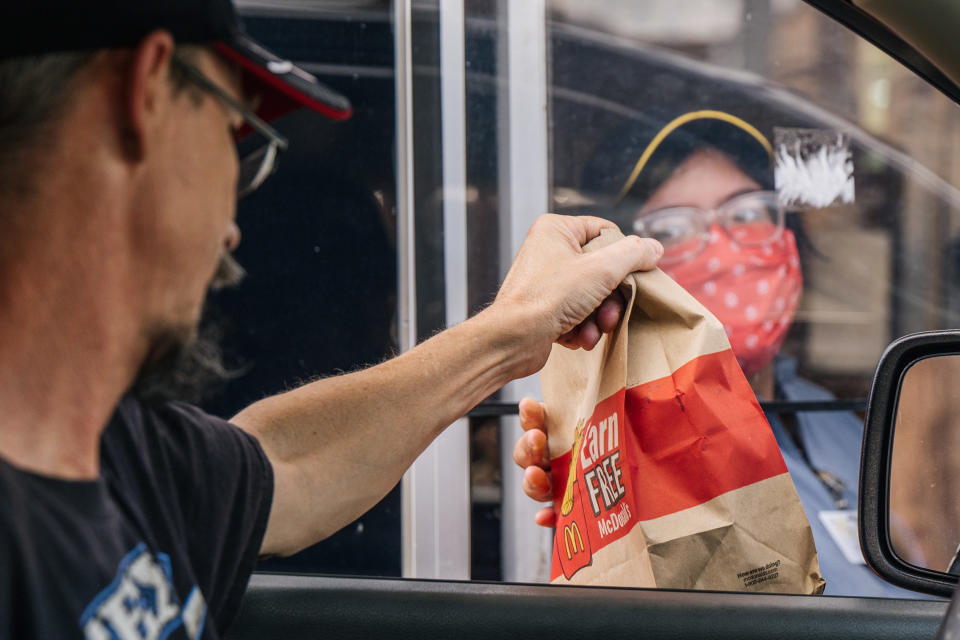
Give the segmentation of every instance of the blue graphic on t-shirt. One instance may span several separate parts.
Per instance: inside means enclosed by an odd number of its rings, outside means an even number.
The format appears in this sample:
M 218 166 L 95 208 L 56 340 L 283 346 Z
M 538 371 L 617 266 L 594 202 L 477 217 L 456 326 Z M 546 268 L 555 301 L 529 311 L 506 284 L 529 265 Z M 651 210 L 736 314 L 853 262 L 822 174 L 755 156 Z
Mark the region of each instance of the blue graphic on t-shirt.
M 152 554 L 144 543 L 140 543 L 119 562 L 115 579 L 94 598 L 80 617 L 80 625 L 87 640 L 163 640 L 182 625 L 184 633 L 192 640 L 200 639 L 205 621 L 207 608 L 200 590 L 194 585 L 181 608 L 172 581 L 172 571 L 169 555 L 162 553 Z

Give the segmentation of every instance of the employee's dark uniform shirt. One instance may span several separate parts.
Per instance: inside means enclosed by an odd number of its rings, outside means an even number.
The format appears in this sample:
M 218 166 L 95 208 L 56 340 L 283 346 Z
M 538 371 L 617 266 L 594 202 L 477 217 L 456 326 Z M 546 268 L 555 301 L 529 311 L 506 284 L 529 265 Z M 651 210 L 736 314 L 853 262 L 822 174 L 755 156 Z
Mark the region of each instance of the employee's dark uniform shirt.
M 173 403 L 151 411 L 129 397 L 123 400 L 103 435 L 101 446 L 101 477 L 93 481 L 68 481 L 25 472 L 0 459 L 0 639 L 85 638 L 96 640 L 218 638 L 235 613 L 258 554 L 269 513 L 273 487 L 272 468 L 255 439 L 229 424 L 187 405 Z

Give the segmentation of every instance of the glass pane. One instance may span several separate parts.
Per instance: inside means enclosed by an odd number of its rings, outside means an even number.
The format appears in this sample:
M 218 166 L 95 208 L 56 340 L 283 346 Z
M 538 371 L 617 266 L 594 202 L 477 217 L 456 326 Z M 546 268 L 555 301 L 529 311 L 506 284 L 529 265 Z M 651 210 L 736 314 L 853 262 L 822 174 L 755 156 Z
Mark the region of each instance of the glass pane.
M 555 211 L 603 214 L 631 233 L 635 223 L 664 207 L 695 207 L 707 229 L 677 263 L 663 268 L 725 323 L 732 345 L 760 400 L 832 402 L 865 398 L 880 352 L 894 338 L 908 332 L 956 325 L 959 193 L 950 183 L 959 165 L 954 137 L 960 129 L 960 114 L 953 103 L 882 52 L 802 2 L 789 0 L 605 1 L 549 0 L 551 153 L 552 193 Z M 864 565 L 850 521 L 856 501 L 862 416 L 847 409 L 785 412 L 768 415 L 813 528 L 828 594 L 919 597 L 885 584 Z M 741 193 L 772 190 L 786 203 L 783 225 L 775 234 L 751 228 L 749 241 L 716 213 Z M 760 231 L 770 241 L 752 243 Z
M 396 350 L 396 259 L 394 218 L 395 176 L 393 148 L 395 126 L 392 16 L 389 2 L 370 2 L 347 9 L 307 8 L 306 3 L 270 3 L 269 11 L 249 2 L 243 5 L 246 28 L 261 43 L 300 65 L 351 99 L 355 110 L 352 119 L 336 124 L 307 112 L 294 113 L 278 121 L 276 126 L 291 142 L 290 149 L 280 159 L 279 171 L 239 205 L 238 223 L 245 237 L 235 255 L 249 274 L 241 287 L 216 294 L 210 308 L 223 326 L 226 352 L 242 373 L 204 405 L 207 410 L 228 417 L 251 402 L 317 377 L 332 375 L 380 361 Z M 400 496 L 397 488 L 368 513 L 328 539 L 292 557 L 261 562 L 259 569 L 388 576 L 400 576 Z
M 775 190 L 773 163 L 765 149 L 808 129 L 846 136 L 834 147 L 849 151 L 855 192 L 853 203 L 802 202 L 786 211 L 772 247 L 758 240 L 753 250 L 766 275 L 748 280 L 758 303 L 733 306 L 728 322 L 759 395 L 766 399 L 803 401 L 864 398 L 879 354 L 891 339 L 906 332 L 955 324 L 960 302 L 953 292 L 960 263 L 958 193 L 949 183 L 958 167 L 950 142 L 958 130 L 956 106 L 897 63 L 801 2 L 790 0 L 696 0 L 679 5 L 668 0 L 582 2 L 547 0 L 551 197 L 554 211 L 605 214 L 629 232 L 638 217 L 668 206 L 693 207 L 714 215 L 744 191 Z M 293 144 L 278 173 L 241 206 L 239 224 L 247 236 L 237 255 L 251 274 L 244 288 L 219 294 L 212 308 L 217 317 L 243 319 L 225 327 L 229 354 L 248 372 L 207 403 L 207 409 L 227 416 L 249 402 L 310 378 L 377 362 L 396 349 L 395 134 L 393 31 L 390 2 L 373 1 L 312 10 L 307 3 L 243 3 L 251 34 L 351 97 L 357 112 L 348 123 L 335 125 L 295 113 L 277 125 Z M 504 6 L 493 0 L 466 1 L 468 299 L 473 312 L 491 301 L 510 256 L 504 245 L 506 174 L 504 151 L 506 86 Z M 829 594 L 916 596 L 881 583 L 861 564 L 836 523 L 854 508 L 861 419 L 848 410 L 769 415 L 814 530 Z M 438 51 L 435 1 L 415 7 L 414 65 L 418 333 L 425 338 L 444 324 Z M 374 510 L 326 541 L 291 559 L 265 563 L 262 568 L 378 575 L 400 575 L 400 503 L 397 489 Z M 496 580 L 512 573 L 502 563 L 503 453 L 498 418 L 472 418 L 472 575 Z M 765 229 L 740 227 L 733 213 L 691 246 L 688 261 L 715 258 L 718 243 L 750 245 Z M 697 172 L 722 175 L 718 194 L 694 196 L 660 189 L 690 157 L 698 160 Z M 736 117 L 701 118 L 679 127 L 679 145 L 671 137 L 631 182 L 630 177 L 654 135 L 678 117 L 704 110 Z M 730 300 L 720 278 L 688 284 L 703 299 Z M 712 125 L 723 120 L 733 131 L 717 133 Z

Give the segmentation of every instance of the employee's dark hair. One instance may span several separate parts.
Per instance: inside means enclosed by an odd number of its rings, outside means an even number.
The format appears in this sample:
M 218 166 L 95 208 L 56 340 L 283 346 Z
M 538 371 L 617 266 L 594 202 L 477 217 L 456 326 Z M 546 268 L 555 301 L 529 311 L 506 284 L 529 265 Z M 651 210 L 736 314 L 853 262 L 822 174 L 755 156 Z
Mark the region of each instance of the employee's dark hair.
M 726 122 L 712 119 L 704 119 L 686 123 L 669 134 L 659 143 L 626 193 L 621 195 L 622 188 L 627 184 L 638 160 L 662 128 L 664 123 L 632 122 L 606 138 L 598 146 L 582 174 L 581 189 L 599 200 L 606 215 L 628 229 L 634 213 L 673 172 L 676 168 L 695 152 L 712 149 L 726 156 L 764 189 L 773 189 L 773 172 L 769 154 L 759 141 L 742 129 Z

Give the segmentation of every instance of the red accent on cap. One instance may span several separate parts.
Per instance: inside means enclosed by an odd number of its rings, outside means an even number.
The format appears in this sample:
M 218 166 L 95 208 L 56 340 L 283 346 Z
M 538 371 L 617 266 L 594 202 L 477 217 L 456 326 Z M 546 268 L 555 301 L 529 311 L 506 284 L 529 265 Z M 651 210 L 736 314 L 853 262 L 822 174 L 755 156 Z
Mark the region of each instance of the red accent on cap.
M 261 99 L 257 109 L 257 115 L 267 122 L 274 120 L 301 107 L 307 107 L 331 119 L 340 121 L 348 119 L 352 114 L 352 108 L 340 109 L 325 103 L 299 90 L 286 82 L 279 76 L 264 68 L 223 42 L 217 42 L 213 45 L 218 52 L 240 65 L 247 74 L 247 79 L 252 81 L 253 90 L 262 89 Z

